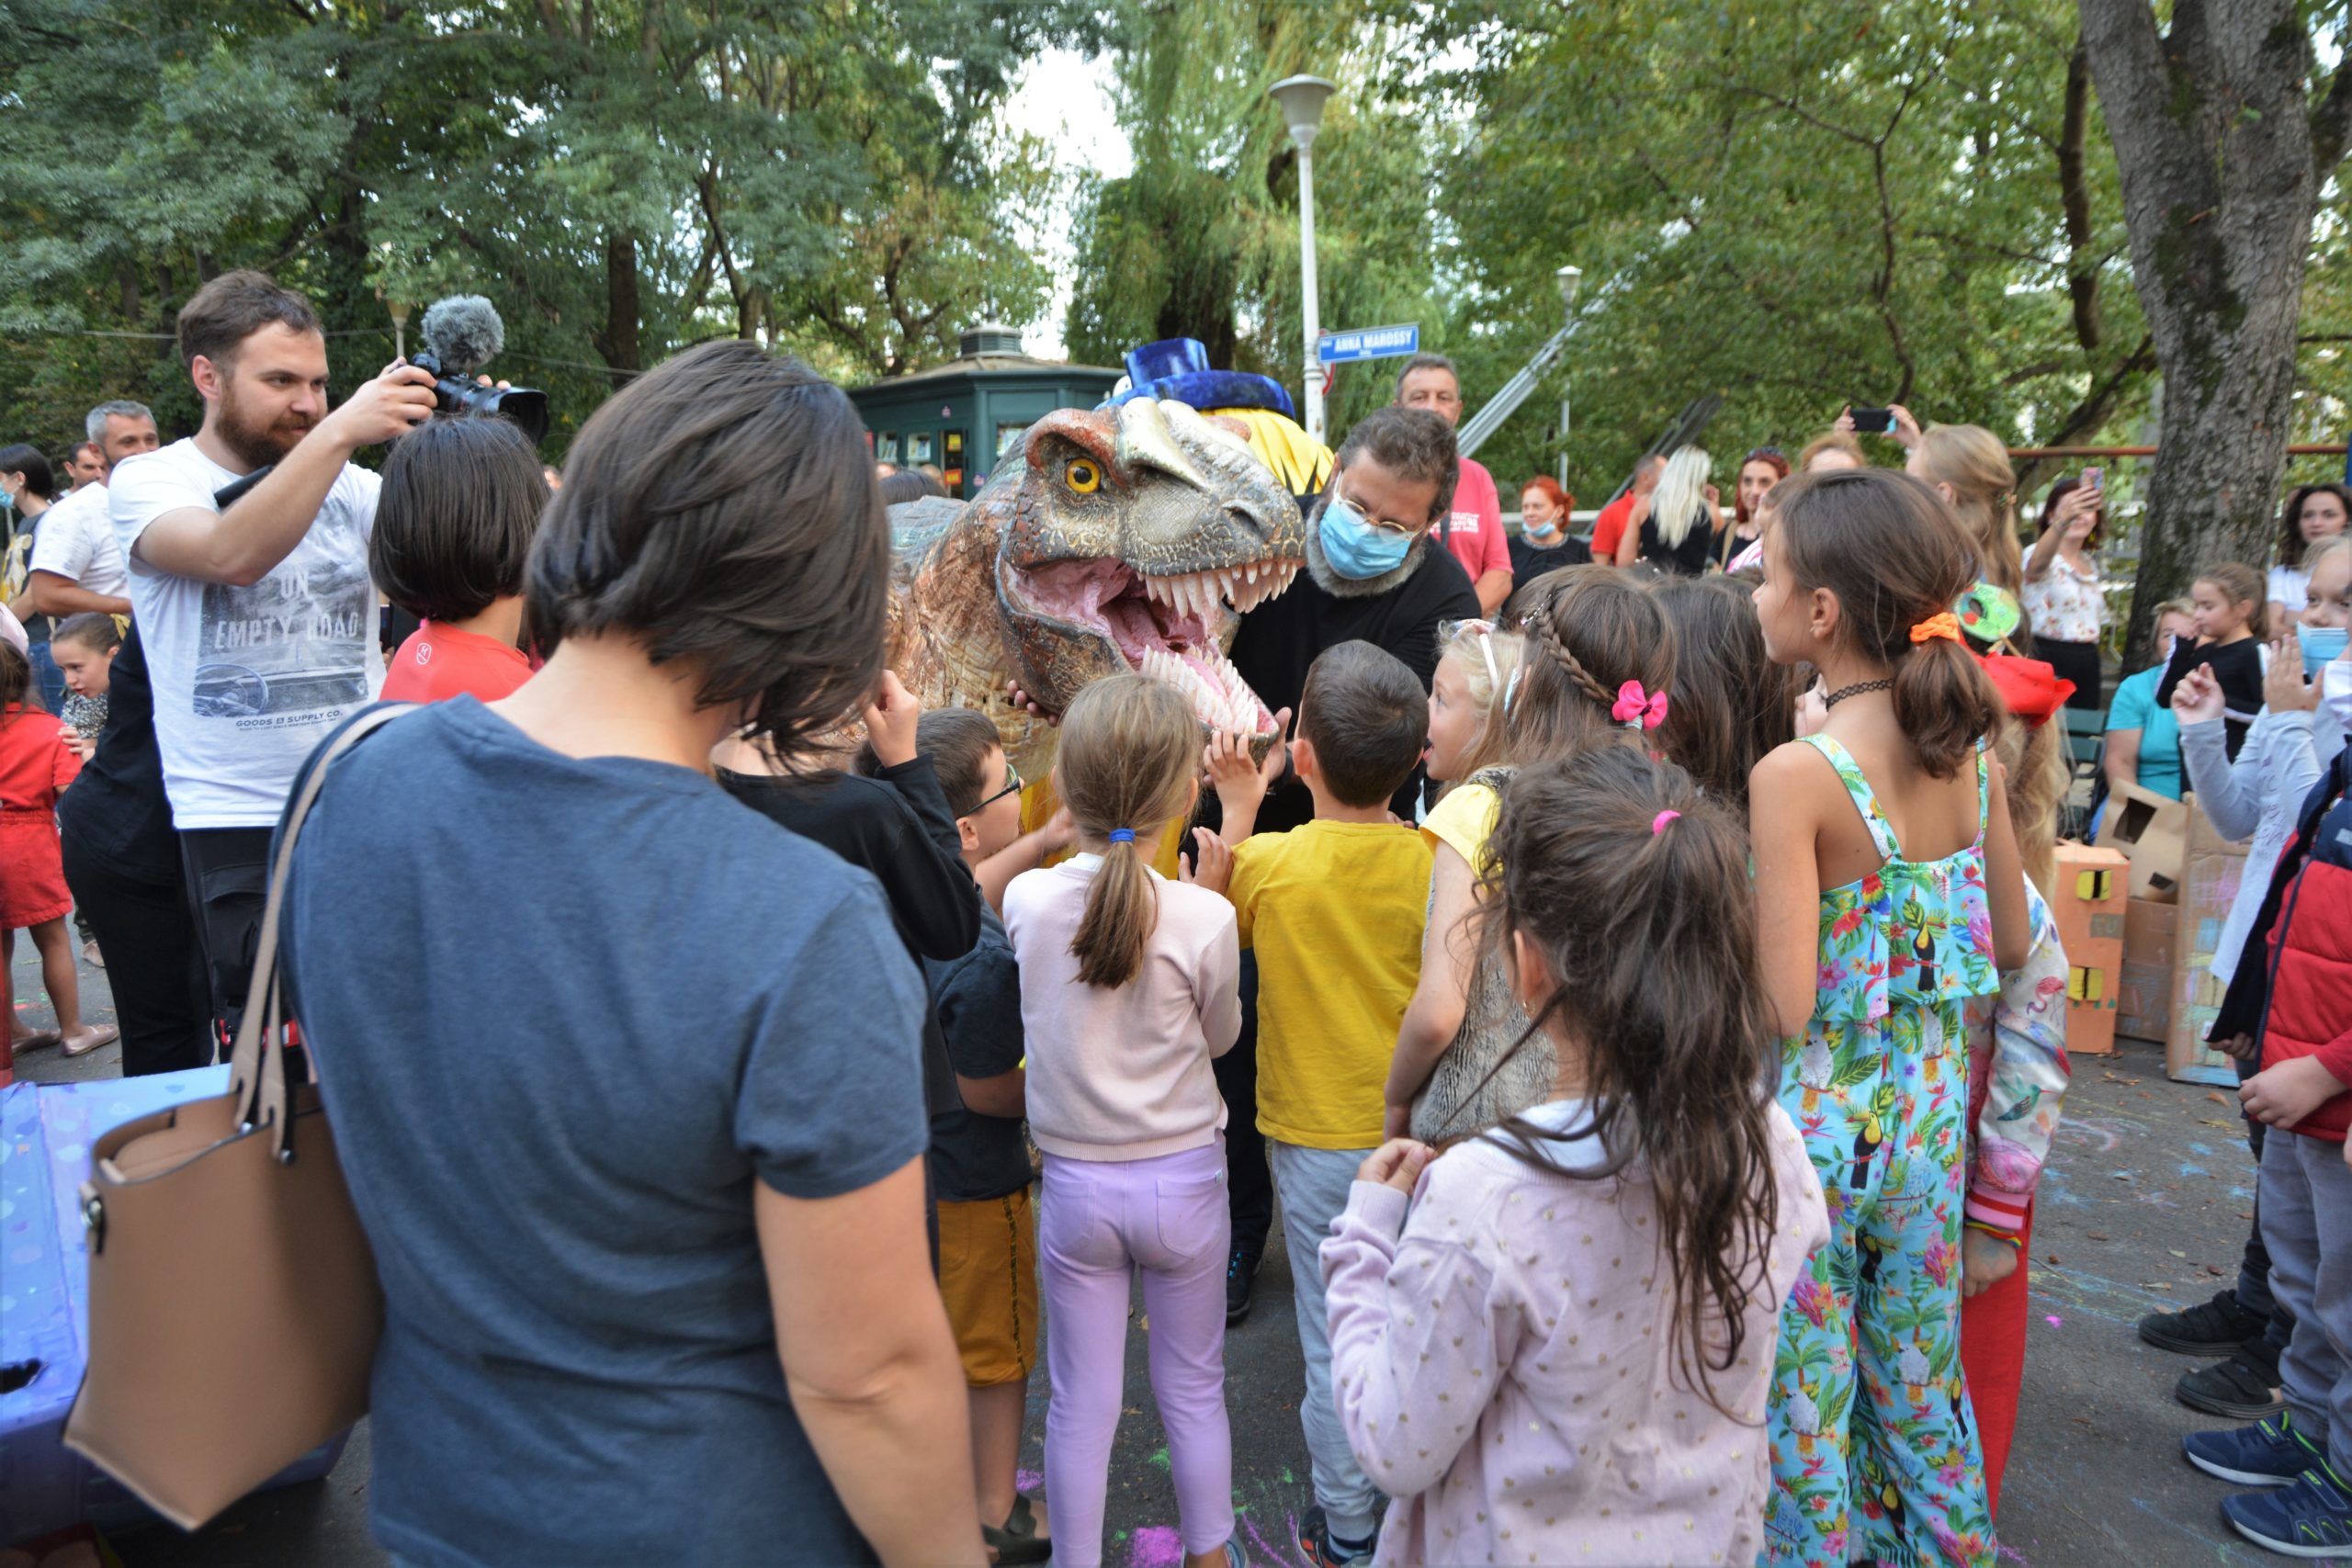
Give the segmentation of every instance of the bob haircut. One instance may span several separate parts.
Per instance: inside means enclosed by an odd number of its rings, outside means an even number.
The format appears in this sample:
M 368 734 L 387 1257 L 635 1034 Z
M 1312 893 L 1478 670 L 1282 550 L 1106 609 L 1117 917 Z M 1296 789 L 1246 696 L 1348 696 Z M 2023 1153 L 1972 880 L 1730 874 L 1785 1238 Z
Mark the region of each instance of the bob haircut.
M 749 739 L 769 739 L 780 759 L 802 759 L 872 691 L 884 664 L 891 546 L 861 421 L 844 393 L 801 363 L 737 339 L 693 347 L 636 380 L 591 414 L 570 450 L 563 479 L 532 547 L 526 592 L 527 623 L 551 651 L 567 637 L 615 634 L 639 638 L 655 666 L 684 660 L 695 665 L 701 705 L 742 705 Z
M 376 584 L 393 604 L 424 618 L 445 624 L 478 616 L 496 600 L 522 593 L 531 542 L 550 495 L 535 449 L 521 430 L 503 419 L 460 416 L 431 418 L 390 445 L 369 549 L 369 569 Z

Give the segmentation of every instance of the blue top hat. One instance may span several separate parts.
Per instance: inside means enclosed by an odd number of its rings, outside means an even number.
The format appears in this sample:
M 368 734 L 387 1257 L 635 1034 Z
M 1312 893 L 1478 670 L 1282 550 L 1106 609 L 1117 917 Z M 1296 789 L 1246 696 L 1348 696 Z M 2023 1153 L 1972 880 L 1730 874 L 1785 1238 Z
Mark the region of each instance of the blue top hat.
M 1272 379 L 1256 374 L 1211 369 L 1204 344 L 1189 336 L 1144 344 L 1125 355 L 1131 388 L 1101 406 L 1109 407 L 1139 397 L 1171 400 L 1199 410 L 1243 408 L 1267 409 L 1295 419 L 1295 406 L 1285 388 Z

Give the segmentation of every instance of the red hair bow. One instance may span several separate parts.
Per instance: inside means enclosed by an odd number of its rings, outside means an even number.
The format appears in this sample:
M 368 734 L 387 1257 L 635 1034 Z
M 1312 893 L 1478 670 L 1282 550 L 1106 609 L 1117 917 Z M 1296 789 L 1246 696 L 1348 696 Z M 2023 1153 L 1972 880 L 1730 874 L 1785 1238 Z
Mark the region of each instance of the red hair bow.
M 1664 722 L 1668 710 L 1668 694 L 1662 692 L 1653 695 L 1645 694 L 1638 681 L 1628 681 L 1621 685 L 1617 698 L 1611 710 L 1611 718 L 1630 728 L 1655 729 Z

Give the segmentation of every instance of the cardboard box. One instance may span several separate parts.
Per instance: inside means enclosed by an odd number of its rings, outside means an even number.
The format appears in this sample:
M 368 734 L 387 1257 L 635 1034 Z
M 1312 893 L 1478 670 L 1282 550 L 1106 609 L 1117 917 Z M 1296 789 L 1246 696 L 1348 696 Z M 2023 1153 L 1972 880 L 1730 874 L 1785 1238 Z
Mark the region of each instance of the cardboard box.
M 2057 872 L 2052 913 L 2068 961 L 2066 1041 L 2069 1053 L 2112 1055 L 2118 1021 L 2131 862 L 2120 850 L 2063 842 L 2056 849 Z
M 2224 840 L 2201 810 L 2192 810 L 2186 839 L 2188 853 L 2181 884 L 2170 1019 L 2166 1037 L 2166 1072 L 2174 1079 L 2231 1086 L 2237 1082 L 2233 1060 L 2206 1046 L 2205 1036 L 2220 1008 L 2226 989 L 2210 974 L 2214 953 L 2245 874 L 2247 846 Z
M 2165 1041 L 2169 1029 L 2173 976 L 2177 960 L 2178 905 L 2138 897 L 2128 900 L 2116 1031 L 2121 1035 L 2158 1043 Z
M 2096 843 L 2123 852 L 2131 861 L 2131 897 L 2165 901 L 2175 900 L 2185 864 L 2191 808 L 2188 804 L 2131 784 L 2112 784 Z

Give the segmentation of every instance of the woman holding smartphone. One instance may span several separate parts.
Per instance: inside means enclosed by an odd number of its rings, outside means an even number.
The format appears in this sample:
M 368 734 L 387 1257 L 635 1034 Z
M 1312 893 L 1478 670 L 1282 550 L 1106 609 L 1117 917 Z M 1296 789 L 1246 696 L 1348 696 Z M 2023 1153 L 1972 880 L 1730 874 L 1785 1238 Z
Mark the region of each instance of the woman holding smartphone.
M 2038 541 L 2025 560 L 2023 600 L 2032 634 L 2034 656 L 2050 663 L 2059 677 L 2074 682 L 2075 691 L 2066 703 L 2069 707 L 2103 712 L 2099 641 L 2107 615 L 2098 566 L 2093 557 L 2103 534 L 2103 471 L 2096 467 L 2053 483 L 2041 513 Z

